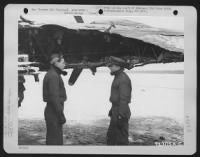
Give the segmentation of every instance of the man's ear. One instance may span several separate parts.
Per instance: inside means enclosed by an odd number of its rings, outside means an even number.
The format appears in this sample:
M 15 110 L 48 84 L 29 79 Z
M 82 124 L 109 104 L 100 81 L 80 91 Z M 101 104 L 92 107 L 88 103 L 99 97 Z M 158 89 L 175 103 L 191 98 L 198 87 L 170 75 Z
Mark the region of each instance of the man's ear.
M 53 66 L 56 66 L 57 68 L 57 63 L 59 62 L 55 62 L 54 61 Z
M 118 70 L 122 68 L 118 65 L 115 66 L 119 69 Z

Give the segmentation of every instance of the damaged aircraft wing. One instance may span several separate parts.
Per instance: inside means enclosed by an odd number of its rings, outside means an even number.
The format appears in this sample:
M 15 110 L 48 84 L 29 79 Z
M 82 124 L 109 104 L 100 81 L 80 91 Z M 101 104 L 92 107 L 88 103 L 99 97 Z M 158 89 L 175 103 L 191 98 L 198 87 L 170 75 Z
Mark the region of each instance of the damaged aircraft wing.
M 76 22 L 75 24 L 61 24 L 54 22 L 48 23 L 37 23 L 33 21 L 27 20 L 21 16 L 18 25 L 18 50 L 19 55 L 27 55 L 29 64 L 32 63 L 30 67 L 38 67 L 40 71 L 47 71 L 49 66 L 49 58 L 52 53 L 57 52 L 62 53 L 67 63 L 66 68 L 72 68 L 74 69 L 69 80 L 69 84 L 73 85 L 84 68 L 90 68 L 93 74 L 96 72 L 96 68 L 107 65 L 109 62 L 109 56 L 114 56 L 122 58 L 125 60 L 127 69 L 131 69 L 135 67 L 153 63 L 159 63 L 182 62 L 184 61 L 184 33 L 172 31 L 169 30 L 156 28 L 140 23 L 127 20 L 105 21 L 95 21 L 85 24 L 83 18 L 75 16 L 74 18 Z M 18 72 L 22 74 L 26 74 L 20 70 Z M 29 74 L 30 69 L 25 73 Z

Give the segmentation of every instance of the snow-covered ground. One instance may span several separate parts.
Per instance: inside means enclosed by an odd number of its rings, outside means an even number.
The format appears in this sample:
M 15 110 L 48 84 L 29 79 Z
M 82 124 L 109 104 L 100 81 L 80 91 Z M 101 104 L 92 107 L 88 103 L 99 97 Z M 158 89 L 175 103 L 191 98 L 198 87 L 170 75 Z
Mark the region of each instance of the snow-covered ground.
M 132 85 L 133 89 L 132 94 L 132 101 L 130 105 L 131 110 L 132 114 L 132 118 L 139 116 L 164 116 L 173 118 L 182 123 L 184 119 L 184 73 L 137 73 L 137 71 L 148 71 L 152 70 L 157 71 L 163 70 L 164 71 L 184 71 L 184 63 L 172 63 L 168 64 L 147 65 L 143 67 L 138 67 L 126 72 L 130 77 L 132 81 Z M 78 121 L 83 122 L 87 120 L 94 120 L 102 118 L 106 118 L 111 105 L 109 101 L 110 89 L 113 78 L 109 73 L 109 69 L 105 68 L 99 68 L 94 77 L 91 72 L 91 71 L 87 69 L 82 72 L 75 85 L 71 86 L 68 85 L 68 81 L 72 70 L 68 70 L 68 76 L 62 76 L 64 81 L 67 94 L 68 97 L 65 103 L 65 115 L 68 120 L 74 120 Z M 22 105 L 19 109 L 18 114 L 19 119 L 31 119 L 35 118 L 42 119 L 44 118 L 44 112 L 45 104 L 42 99 L 42 83 L 45 73 L 41 73 L 39 76 L 40 80 L 39 82 L 35 82 L 33 76 L 26 76 L 25 89 L 25 97 L 23 101 Z

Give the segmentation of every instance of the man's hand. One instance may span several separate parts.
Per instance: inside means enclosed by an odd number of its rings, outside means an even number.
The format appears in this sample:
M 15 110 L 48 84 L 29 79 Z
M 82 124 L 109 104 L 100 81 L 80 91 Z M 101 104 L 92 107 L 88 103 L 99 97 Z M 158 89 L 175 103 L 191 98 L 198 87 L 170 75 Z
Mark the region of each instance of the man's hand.
M 119 120 L 122 119 L 121 115 L 118 115 L 118 118 Z
M 117 121 L 118 125 L 120 128 L 123 127 L 125 121 L 126 123 L 127 119 L 119 114 L 117 117 Z
M 64 114 L 63 112 L 60 116 L 60 122 L 62 125 L 66 123 L 66 119 Z

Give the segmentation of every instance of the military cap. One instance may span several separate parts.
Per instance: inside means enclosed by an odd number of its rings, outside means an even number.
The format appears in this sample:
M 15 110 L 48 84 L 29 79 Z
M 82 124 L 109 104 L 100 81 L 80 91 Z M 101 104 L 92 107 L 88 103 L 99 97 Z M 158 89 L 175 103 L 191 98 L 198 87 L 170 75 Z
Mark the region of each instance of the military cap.
M 53 64 L 58 61 L 63 57 L 61 54 L 57 53 L 52 53 L 50 57 L 50 64 Z
M 110 56 L 109 59 L 109 64 L 108 62 L 107 66 L 116 65 L 117 65 L 123 68 L 127 68 L 128 64 L 129 63 L 125 63 L 127 62 L 123 59 L 118 57 L 112 56 Z

